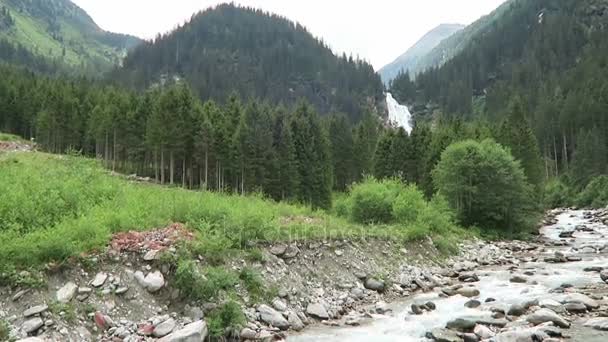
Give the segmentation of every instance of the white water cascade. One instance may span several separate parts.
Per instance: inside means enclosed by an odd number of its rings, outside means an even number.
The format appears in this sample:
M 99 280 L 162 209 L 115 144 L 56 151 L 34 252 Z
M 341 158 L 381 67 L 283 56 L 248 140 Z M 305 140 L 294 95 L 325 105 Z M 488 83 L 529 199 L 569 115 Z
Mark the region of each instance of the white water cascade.
M 399 104 L 393 97 L 391 93 L 386 93 L 386 99 L 389 116 L 389 122 L 403 128 L 410 134 L 412 130 L 411 119 L 412 116 L 407 106 Z

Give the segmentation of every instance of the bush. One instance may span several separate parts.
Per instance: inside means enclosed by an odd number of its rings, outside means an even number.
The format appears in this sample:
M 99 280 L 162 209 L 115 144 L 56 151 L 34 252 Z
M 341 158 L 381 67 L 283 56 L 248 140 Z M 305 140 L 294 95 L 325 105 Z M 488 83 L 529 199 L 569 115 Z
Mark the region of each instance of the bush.
M 394 221 L 393 208 L 393 204 L 399 193 L 403 191 L 404 187 L 400 181 L 396 180 L 384 180 L 380 181 L 370 177 L 368 177 L 361 183 L 354 185 L 351 191 L 351 201 L 352 205 L 351 212 L 351 217 L 354 222 L 365 224 L 378 223 L 384 224 Z
M 578 195 L 577 200 L 577 204 L 582 207 L 602 208 L 608 205 L 608 176 L 604 175 L 593 178 L 580 194 Z
M 8 323 L 5 321 L 0 319 L 0 341 L 9 341 L 10 335 L 10 331 Z
M 258 272 L 248 267 L 244 267 L 239 274 L 239 278 L 247 290 L 249 294 L 253 301 L 257 302 L 263 299 L 266 293 L 264 284 L 262 278 Z
M 209 326 L 209 332 L 212 337 L 219 338 L 226 335 L 227 330 L 237 330 L 244 326 L 246 320 L 239 304 L 233 301 L 229 301 L 217 309 L 216 309 L 210 313 L 207 319 Z
M 558 179 L 551 179 L 545 183 L 543 194 L 543 206 L 549 209 L 556 208 L 565 207 L 569 206 L 572 202 L 572 195 L 570 190 L 567 185 Z
M 333 210 L 335 215 L 339 217 L 346 218 L 350 218 L 351 216 L 352 203 L 349 195 L 345 193 L 342 193 L 334 195 L 334 199 L 333 204 L 334 202 Z
M 520 165 L 505 148 L 491 140 L 485 140 L 481 142 L 469 140 L 450 145 L 442 154 L 441 159 L 433 172 L 433 181 L 440 194 L 446 198 L 456 213 L 459 221 L 466 226 L 478 226 L 485 229 L 498 229 L 505 233 L 513 233 L 531 228 L 536 217 L 531 188 Z
M 397 196 L 393 204 L 393 215 L 398 222 L 402 224 L 408 224 L 416 221 L 418 214 L 427 206 L 423 193 L 414 185 L 409 185 Z

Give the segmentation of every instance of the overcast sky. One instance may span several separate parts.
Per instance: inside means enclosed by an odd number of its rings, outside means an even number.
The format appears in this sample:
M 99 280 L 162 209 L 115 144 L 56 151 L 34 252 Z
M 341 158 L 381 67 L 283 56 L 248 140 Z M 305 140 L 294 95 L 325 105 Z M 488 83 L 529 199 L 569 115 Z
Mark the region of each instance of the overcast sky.
M 392 61 L 410 47 L 424 34 L 441 23 L 454 23 L 469 24 L 497 7 L 506 0 L 314 0 L 239 0 L 233 2 L 258 8 L 283 15 L 306 26 L 313 34 L 324 39 L 337 53 L 345 52 L 368 60 L 378 69 Z M 88 12 L 102 28 L 111 31 L 131 34 L 144 38 L 153 38 L 158 32 L 166 32 L 190 18 L 193 13 L 225 1 L 205 0 L 71 0 Z

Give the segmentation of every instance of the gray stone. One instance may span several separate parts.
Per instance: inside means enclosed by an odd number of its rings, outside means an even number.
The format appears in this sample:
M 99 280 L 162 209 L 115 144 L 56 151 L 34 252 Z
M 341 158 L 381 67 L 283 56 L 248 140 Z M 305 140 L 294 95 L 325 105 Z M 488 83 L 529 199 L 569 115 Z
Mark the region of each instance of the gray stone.
M 463 340 L 462 338 L 458 336 L 457 332 L 451 330 L 443 329 L 434 329 L 428 333 L 427 332 L 426 337 L 433 340 L 437 342 L 462 342 Z
M 257 339 L 258 335 L 257 332 L 249 328 L 243 328 L 240 333 L 240 339 L 243 340 L 253 340 Z
M 285 259 L 291 259 L 296 257 L 300 252 L 300 251 L 297 246 L 293 245 L 289 245 L 286 249 L 284 254 L 281 257 Z
M 572 302 L 574 303 L 566 303 L 564 306 L 565 310 L 571 313 L 583 313 L 587 312 L 587 307 L 582 303 L 576 303 Z
M 539 302 L 539 306 L 542 308 L 547 308 L 557 313 L 563 313 L 566 311 L 565 310 L 562 304 L 554 300 L 550 299 L 544 299 Z
M 200 342 L 204 341 L 207 336 L 208 330 L 206 322 L 201 320 L 187 325 L 184 328 L 177 331 L 158 340 L 158 342 Z
M 528 281 L 526 277 L 519 275 L 515 275 L 510 278 L 510 282 L 515 283 L 527 283 L 527 281 Z
M 466 333 L 462 335 L 462 337 L 464 342 L 478 342 L 479 340 L 478 336 L 476 334 L 472 333 Z
M 288 322 L 293 330 L 298 331 L 299 331 L 303 330 L 305 326 L 301 319 L 299 318 L 298 314 L 292 311 L 288 311 Z
M 517 304 L 513 304 L 509 309 L 507 313 L 507 315 L 514 316 L 521 316 L 525 314 L 526 313 L 526 309 L 523 305 Z
M 481 302 L 477 300 L 468 300 L 464 305 L 465 307 L 470 308 L 478 308 L 481 304 Z
M 492 338 L 495 334 L 493 331 L 486 326 L 485 325 L 477 324 L 474 328 L 473 332 L 480 338 L 483 339 L 488 339 Z
M 90 285 L 96 288 L 103 286 L 107 279 L 108 278 L 108 274 L 104 272 L 101 272 L 96 274 L 95 278 L 91 281 Z
M 120 295 L 126 293 L 129 289 L 128 287 L 124 286 L 122 287 L 120 287 L 115 290 L 115 294 Z
M 607 283 L 608 283 L 608 270 L 603 270 L 600 272 L 600 276 L 601 280 Z
M 275 299 L 274 301 L 273 299 L 272 305 L 275 309 L 281 312 L 283 312 L 287 310 L 287 304 L 281 300 L 279 299 Z
M 570 323 L 550 309 L 542 308 L 527 316 L 526 319 L 528 322 L 536 325 L 547 322 L 552 322 L 556 325 L 562 328 L 570 328 Z
M 56 300 L 61 303 L 67 303 L 71 301 L 74 297 L 76 293 L 78 288 L 76 284 L 72 282 L 67 282 L 62 288 L 57 291 L 56 296 Z
M 594 329 L 604 331 L 608 331 L 608 318 L 606 317 L 599 317 L 597 318 L 593 318 L 588 320 L 584 325 L 588 327 L 592 327 Z
M 379 292 L 383 292 L 385 289 L 385 285 L 384 281 L 373 278 L 369 278 L 365 280 L 364 287 L 367 289 L 373 290 Z
M 143 260 L 146 261 L 153 261 L 158 259 L 159 255 L 159 251 L 157 250 L 150 250 L 144 255 Z
M 28 317 L 40 314 L 48 310 L 48 306 L 44 304 L 40 305 L 34 306 L 24 311 L 23 315 L 24 317 Z
M 472 287 L 463 287 L 456 290 L 457 295 L 458 294 L 468 298 L 479 296 L 480 292 L 476 288 Z
M 562 303 L 581 303 L 585 305 L 589 310 L 593 310 L 599 308 L 599 303 L 596 301 L 583 294 L 579 293 L 572 293 L 567 295 L 563 298 Z
M 262 304 L 257 307 L 257 311 L 259 312 L 261 320 L 270 325 L 274 327 L 278 328 L 282 330 L 287 330 L 290 326 L 288 321 L 283 315 L 271 307 L 264 304 Z
M 36 317 L 26 321 L 22 324 L 21 329 L 24 333 L 29 334 L 31 334 L 35 332 L 39 329 L 44 325 L 44 323 L 42 319 L 38 317 Z
M 473 330 L 477 323 L 476 320 L 472 319 L 464 318 L 458 318 L 448 322 L 446 325 L 446 328 L 454 330 L 464 331 L 468 331 Z
M 164 278 L 163 274 L 159 271 L 149 273 L 144 277 L 142 271 L 137 271 L 134 275 L 139 284 L 147 290 L 152 293 L 159 291 L 164 285 Z
M 420 306 L 416 304 L 412 304 L 411 306 L 411 310 L 415 315 L 419 315 L 423 314 L 423 311 Z
M 306 312 L 308 315 L 318 319 L 325 320 L 329 319 L 329 315 L 325 307 L 320 303 L 309 303 L 306 309 Z
M 364 298 L 365 297 L 365 293 L 363 289 L 359 288 L 355 288 L 351 289 L 350 293 L 353 298 L 359 300 Z
M 287 246 L 283 244 L 279 244 L 272 246 L 270 250 L 270 253 L 277 256 L 281 256 L 284 255 L 287 249 Z
M 174 330 L 176 326 L 176 322 L 173 318 L 169 318 L 163 322 L 155 326 L 155 327 L 153 331 L 153 336 L 158 338 L 163 337 L 169 334 Z

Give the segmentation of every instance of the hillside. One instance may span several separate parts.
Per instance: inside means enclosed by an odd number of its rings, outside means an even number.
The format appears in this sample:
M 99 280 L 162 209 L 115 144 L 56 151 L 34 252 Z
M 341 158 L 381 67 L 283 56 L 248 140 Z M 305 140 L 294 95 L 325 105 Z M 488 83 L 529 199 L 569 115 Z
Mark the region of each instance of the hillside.
M 267 100 L 273 103 L 293 104 L 301 98 L 305 98 L 322 113 L 337 111 L 347 113 L 354 120 L 358 120 L 364 108 L 376 106 L 383 100 L 383 86 L 379 77 L 368 63 L 345 56 L 337 57 L 325 43 L 314 37 L 304 27 L 285 18 L 256 10 L 226 4 L 195 14 L 188 23 L 167 34 L 140 46 L 130 53 L 125 60 L 124 67 L 116 71 L 114 77 L 129 85 L 142 89 L 168 79 L 185 78 L 202 99 L 215 99 L 223 102 L 234 90 L 244 98 L 255 97 Z
M 401 102 L 413 104 L 411 108 L 418 119 L 480 119 L 500 123 L 512 108 L 519 108 L 533 129 L 545 162 L 545 176 L 571 174 L 571 180 L 580 189 L 593 177 L 605 173 L 608 165 L 605 157 L 608 146 L 603 133 L 608 130 L 605 114 L 608 107 L 608 97 L 605 92 L 608 76 L 608 42 L 605 38 L 608 29 L 605 18 L 608 13 L 608 2 L 604 0 L 527 1 L 523 0 L 510 0 L 489 16 L 482 19 L 441 44 L 438 48 L 445 47 L 466 34 L 459 47 L 449 51 L 460 51 L 441 66 L 419 75 L 414 82 L 404 77 L 394 80 L 392 92 Z
M 107 32 L 98 27 L 87 13 L 69 0 L 0 0 L 0 59 L 6 62 L 25 65 L 37 69 L 52 69 L 52 65 L 76 67 L 82 72 L 95 73 L 109 70 L 115 65 L 119 64 L 129 50 L 141 41 L 137 38 L 132 36 Z
M 426 64 L 423 58 L 445 39 L 466 27 L 459 24 L 441 24 L 426 34 L 403 54 L 394 61 L 380 69 L 379 73 L 384 83 L 387 84 L 397 76 L 401 71 L 405 72 L 408 71 L 413 75 L 424 70 L 418 67 Z

